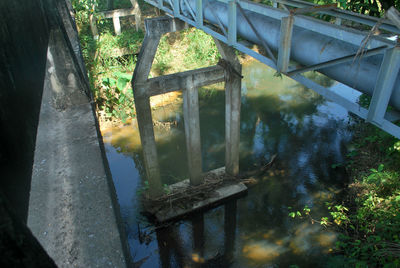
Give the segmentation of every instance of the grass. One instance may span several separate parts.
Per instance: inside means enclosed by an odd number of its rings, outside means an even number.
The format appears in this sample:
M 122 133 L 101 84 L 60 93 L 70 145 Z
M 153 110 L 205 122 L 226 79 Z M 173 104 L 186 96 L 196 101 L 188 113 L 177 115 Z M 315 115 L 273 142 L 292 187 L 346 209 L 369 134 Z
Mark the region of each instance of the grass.
M 387 267 L 400 267 L 400 261 L 400 144 L 399 140 L 370 124 L 360 122 L 354 126 L 353 150 L 349 152 L 346 168 L 351 178 L 352 182 L 349 186 L 347 205 L 349 209 L 346 216 L 349 220 L 347 224 L 339 228 L 342 233 L 341 238 L 337 245 L 337 249 L 346 256 L 347 262 L 360 267 L 374 267 L 378 266 Z

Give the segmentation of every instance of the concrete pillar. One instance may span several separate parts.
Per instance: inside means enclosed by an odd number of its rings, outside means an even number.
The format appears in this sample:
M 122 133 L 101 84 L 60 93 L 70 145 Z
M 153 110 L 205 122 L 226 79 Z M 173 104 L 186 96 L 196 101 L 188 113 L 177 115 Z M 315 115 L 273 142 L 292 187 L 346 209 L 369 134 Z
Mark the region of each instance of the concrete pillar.
M 198 93 L 198 89 L 193 86 L 193 82 L 192 77 L 188 77 L 186 84 L 186 88 L 183 92 L 183 108 L 185 128 L 186 145 L 187 149 L 188 162 L 190 179 L 190 183 L 193 185 L 198 185 L 203 182 L 202 173 L 201 145 L 200 138 L 200 127 L 199 112 Z
M 149 186 L 149 192 L 150 198 L 154 198 L 163 194 L 160 174 L 155 140 L 153 126 L 150 102 L 149 97 L 139 96 L 136 84 L 145 82 L 148 78 L 153 60 L 162 34 L 150 34 L 147 32 L 140 51 L 132 80 L 132 85 L 135 102 L 135 106 L 137 119 L 141 140 L 143 152 L 146 173 Z
M 115 33 L 116 35 L 120 35 L 121 33 L 121 29 L 119 16 L 118 15 L 114 15 L 113 18 L 113 22 Z
M 225 116 L 226 148 L 225 159 L 226 173 L 232 175 L 238 175 L 239 171 L 239 154 L 240 132 L 240 119 L 241 97 L 241 77 L 238 75 L 228 71 L 226 80 L 225 89 L 226 98 L 225 109 Z M 242 70 L 241 65 L 236 56 L 234 49 L 214 38 L 214 40 L 223 59 L 229 63 L 237 73 L 241 74 Z
M 225 249 L 224 255 L 227 261 L 232 260 L 234 256 L 235 246 L 236 223 L 237 207 L 237 202 L 236 200 L 232 200 L 225 204 L 224 219 L 224 231 L 225 235 L 224 239 Z
M 95 40 L 99 40 L 97 39 L 99 38 L 98 31 L 96 23 L 96 20 L 93 14 L 90 14 L 89 17 L 90 26 L 93 37 Z
M 159 169 L 158 158 L 154 134 L 150 103 L 150 99 L 145 97 L 146 98 L 135 98 L 135 105 L 141 141 L 143 152 L 145 167 L 147 178 L 149 185 L 149 192 L 150 198 L 154 198 L 163 194 L 160 173 Z
M 135 23 L 136 31 L 138 31 L 141 27 L 141 11 L 139 6 L 137 0 L 130 0 L 131 3 L 133 8 L 135 9 Z
M 149 182 L 149 194 L 152 199 L 163 194 L 157 153 L 153 127 L 150 103 L 149 97 L 141 95 L 139 90 L 136 86 L 147 82 L 153 61 L 162 35 L 168 32 L 180 30 L 187 28 L 186 24 L 180 21 L 167 17 L 160 17 L 162 18 L 149 19 L 145 21 L 146 34 L 141 48 L 131 82 L 134 96 L 137 120 L 142 144 L 145 168 L 148 182 Z
M 194 254 L 198 254 L 199 258 L 204 258 L 204 248 L 205 244 L 204 229 L 204 214 L 202 213 L 198 213 L 192 216 L 192 229 L 193 249 Z

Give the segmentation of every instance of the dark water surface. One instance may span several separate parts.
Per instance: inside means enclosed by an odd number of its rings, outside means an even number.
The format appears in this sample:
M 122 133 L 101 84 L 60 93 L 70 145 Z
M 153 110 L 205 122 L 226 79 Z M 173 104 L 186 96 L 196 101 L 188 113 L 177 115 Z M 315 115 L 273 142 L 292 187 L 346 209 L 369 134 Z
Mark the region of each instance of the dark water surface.
M 240 161 L 240 170 L 251 170 L 268 161 L 274 153 L 278 156 L 272 168 L 258 178 L 258 183 L 250 186 L 247 196 L 213 209 L 164 228 L 154 229 L 140 213 L 141 205 L 139 200 L 140 190 L 144 185 L 144 168 L 137 125 L 121 126 L 104 133 L 107 155 L 113 177 L 133 259 L 144 267 L 285 267 L 293 265 L 300 267 L 324 266 L 327 262 L 326 256 L 334 248 L 337 235 L 306 218 L 302 219 L 293 219 L 288 216 L 289 212 L 303 209 L 306 205 L 312 208 L 312 217 L 317 220 L 327 213 L 324 203 L 338 200 L 340 191 L 347 179 L 342 169 L 333 169 L 331 165 L 343 162 L 347 144 L 352 135 L 347 129 L 349 122 L 347 111 L 332 102 L 325 101 L 322 97 L 287 78 L 274 77 L 275 71 L 258 62 L 251 62 L 243 66 L 244 77 L 242 95 Z M 182 109 L 182 103 L 180 99 L 172 105 L 153 111 L 153 118 L 158 121 L 155 131 L 163 184 L 175 183 L 188 177 Z M 200 94 L 200 118 L 203 167 L 204 172 L 224 165 L 224 90 L 201 89 Z M 319 83 L 343 90 L 341 86 L 325 78 L 311 73 Z

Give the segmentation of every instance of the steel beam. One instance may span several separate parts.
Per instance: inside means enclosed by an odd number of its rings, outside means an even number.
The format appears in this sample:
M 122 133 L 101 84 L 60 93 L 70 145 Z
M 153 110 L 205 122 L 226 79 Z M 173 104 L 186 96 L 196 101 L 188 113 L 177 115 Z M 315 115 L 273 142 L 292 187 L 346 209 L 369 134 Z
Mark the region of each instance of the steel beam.
M 228 44 L 231 45 L 235 44 L 237 40 L 237 9 L 236 2 L 235 0 L 231 0 L 228 4 Z
M 294 70 L 287 73 L 288 76 L 291 76 L 309 71 L 322 69 L 323 68 L 335 66 L 335 65 L 348 62 L 350 61 L 354 61 L 359 57 L 367 57 L 375 55 L 380 54 L 385 50 L 387 49 L 387 46 L 382 46 L 384 47 L 380 47 L 373 49 L 368 50 L 359 54 L 354 54 L 347 56 L 335 59 L 321 63 Z
M 258 31 L 246 14 L 241 6 L 242 5 L 238 3 L 237 5 L 244 19 L 247 23 L 252 31 L 256 36 L 258 40 L 266 51 L 270 59 L 276 64 L 276 60 L 270 48 Z
M 176 18 L 177 17 L 180 15 L 180 5 L 179 0 L 173 0 L 173 14 Z
M 382 124 L 388 105 L 390 97 L 391 97 L 400 67 L 400 47 L 396 47 L 386 51 L 378 76 L 368 113 L 367 121 L 373 122 L 379 125 Z
M 329 15 L 334 17 L 339 20 L 334 24 L 340 25 L 342 19 L 348 20 L 373 27 L 380 19 L 371 16 L 360 14 L 345 10 L 341 9 L 336 9 L 332 10 L 318 11 L 319 13 Z M 308 7 L 317 6 L 317 4 L 310 3 L 305 1 L 287 0 L 273 0 L 279 3 L 286 4 L 290 6 L 301 8 Z M 396 28 L 393 23 L 387 20 L 383 20 L 381 25 L 379 28 L 387 31 L 396 33 L 400 35 L 400 29 Z
M 203 25 L 203 0 L 196 0 L 196 20 L 198 27 L 204 26 Z
M 283 17 L 281 20 L 280 37 L 280 44 L 278 54 L 277 69 L 279 72 L 286 73 L 288 69 L 289 65 L 290 58 L 291 44 L 292 34 L 293 30 L 294 16 L 291 15 L 287 17 Z

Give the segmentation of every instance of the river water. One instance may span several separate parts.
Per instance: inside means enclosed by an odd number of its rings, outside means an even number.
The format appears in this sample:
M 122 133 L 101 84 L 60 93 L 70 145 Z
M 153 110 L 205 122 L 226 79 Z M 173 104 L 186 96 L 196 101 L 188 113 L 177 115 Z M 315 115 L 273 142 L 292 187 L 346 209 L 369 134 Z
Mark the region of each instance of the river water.
M 337 234 L 312 221 L 327 215 L 326 202 L 340 201 L 340 191 L 348 179 L 343 169 L 331 166 L 343 162 L 347 144 L 352 136 L 347 127 L 351 122 L 346 110 L 286 77 L 274 77 L 275 71 L 258 62 L 253 61 L 243 65 L 240 158 L 240 171 L 256 169 L 261 163 L 266 163 L 275 153 L 277 157 L 271 169 L 258 177 L 255 184 L 250 185 L 247 195 L 206 212 L 200 213 L 171 225 L 156 229 L 141 214 L 140 196 L 142 187 L 146 187 L 139 135 L 136 124 L 130 124 L 111 129 L 103 133 L 107 156 L 112 174 L 133 260 L 146 267 L 308 267 L 329 265 L 327 256 L 335 247 Z M 182 100 L 178 99 L 174 103 L 153 111 L 153 117 L 156 122 L 155 134 L 163 184 L 170 184 L 188 178 L 188 174 L 182 110 Z M 219 85 L 212 89 L 201 89 L 199 93 L 203 172 L 224 166 L 224 92 Z M 342 85 L 310 72 L 311 77 L 323 85 L 344 91 Z M 293 211 L 301 211 L 306 206 L 311 207 L 311 217 L 292 218 L 287 215 Z

